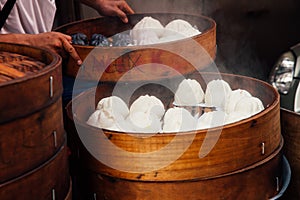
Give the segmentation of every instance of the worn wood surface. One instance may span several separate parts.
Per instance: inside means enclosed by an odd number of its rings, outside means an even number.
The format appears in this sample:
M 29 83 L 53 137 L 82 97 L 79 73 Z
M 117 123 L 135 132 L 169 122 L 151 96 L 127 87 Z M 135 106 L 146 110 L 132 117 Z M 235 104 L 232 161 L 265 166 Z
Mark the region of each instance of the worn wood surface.
M 281 150 L 283 145 L 283 141 L 276 151 L 263 160 L 239 170 L 218 176 L 205 179 L 195 179 L 184 181 L 135 181 L 123 179 L 113 176 L 109 176 L 93 172 L 93 171 L 82 168 L 77 178 L 79 185 L 78 189 L 80 190 L 80 200 L 97 198 L 95 199 L 126 200 L 139 199 L 150 200 L 154 199 L 171 200 L 180 200 L 184 199 L 203 200 L 211 199 L 222 200 L 242 199 L 247 200 L 259 199 L 262 200 L 267 200 L 274 196 L 278 193 L 277 188 L 277 177 L 279 190 L 283 181 L 281 169 L 282 161 L 282 155 Z
M 30 46 L 7 43 L 0 43 L 0 52 L 1 74 L 10 78 L 0 83 L 0 163 L 0 196 L 1 200 L 21 199 L 69 199 L 71 198 L 70 178 L 68 166 L 67 151 L 65 145 L 66 138 L 63 124 L 62 103 L 61 97 L 63 89 L 62 82 L 61 57 L 45 49 Z
M 0 167 L 1 171 L 0 176 L 0 183 L 7 181 L 37 167 L 55 154 L 64 142 L 65 138 L 65 131 L 63 125 L 62 106 L 60 98 L 58 101 L 48 107 L 41 110 L 40 111 L 19 119 L 6 123 L 0 124 Z
M 0 184 L 0 192 L 1 200 L 5 200 L 18 199 L 22 200 L 35 199 L 53 200 L 54 199 L 61 200 L 67 197 L 70 199 L 70 193 L 69 195 L 70 187 L 70 179 L 68 166 L 67 153 L 67 149 L 64 144 L 60 149 L 55 155 L 45 162 L 36 168 L 24 174 L 9 181 Z
M 21 45 L 4 43 L 0 43 L 0 51 L 15 53 L 28 56 L 46 64 L 46 66 L 38 72 L 15 79 L 1 83 L 0 84 L 0 95 L 1 99 L 0 104 L 0 124 L 22 117 L 26 116 L 42 109 L 57 101 L 61 97 L 63 88 L 62 89 L 61 57 L 44 49 Z M 51 75 L 53 79 L 53 95 L 50 97 L 50 79 Z

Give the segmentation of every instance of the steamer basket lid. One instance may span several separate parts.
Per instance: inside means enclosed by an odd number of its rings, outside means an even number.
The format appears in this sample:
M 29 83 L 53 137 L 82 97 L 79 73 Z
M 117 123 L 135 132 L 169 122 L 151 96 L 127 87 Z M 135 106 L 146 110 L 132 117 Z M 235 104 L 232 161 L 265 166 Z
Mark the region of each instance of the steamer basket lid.
M 7 122 L 18 119 L 20 117 L 24 117 L 36 112 L 54 103 L 60 99 L 63 91 L 62 80 L 62 67 L 61 69 L 62 58 L 57 54 L 47 49 L 33 46 L 12 43 L 0 42 L 0 97 L 2 97 L 0 103 L 0 125 Z
M 8 82 L 9 81 L 26 76 L 30 74 L 35 73 L 42 69 L 46 66 L 46 64 L 31 57 L 15 53 L 4 51 L 0 51 L 0 83 Z

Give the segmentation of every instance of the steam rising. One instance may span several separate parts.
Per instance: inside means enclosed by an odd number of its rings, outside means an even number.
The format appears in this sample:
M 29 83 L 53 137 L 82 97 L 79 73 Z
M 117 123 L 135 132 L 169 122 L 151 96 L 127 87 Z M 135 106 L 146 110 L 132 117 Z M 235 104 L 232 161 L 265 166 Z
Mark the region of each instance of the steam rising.
M 300 30 L 294 28 L 300 26 L 300 14 L 299 9 L 300 5 L 299 1 L 288 0 L 284 2 L 278 0 L 272 1 L 263 0 L 261 1 L 236 1 L 232 0 L 220 1 L 196 0 L 160 0 L 146 1 L 126 0 L 134 9 L 138 13 L 164 12 L 169 13 L 178 13 L 196 15 L 201 14 L 210 17 L 216 21 L 217 25 L 217 43 L 218 47 L 216 63 L 221 72 L 225 72 L 245 75 L 265 80 L 267 80 L 268 76 L 273 65 L 282 52 L 286 51 L 292 46 L 299 42 Z

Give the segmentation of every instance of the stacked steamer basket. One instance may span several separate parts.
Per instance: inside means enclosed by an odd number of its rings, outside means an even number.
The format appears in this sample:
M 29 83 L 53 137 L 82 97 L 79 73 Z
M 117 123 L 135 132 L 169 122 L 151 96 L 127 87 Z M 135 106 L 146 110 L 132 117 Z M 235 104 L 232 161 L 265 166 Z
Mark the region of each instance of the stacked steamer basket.
M 173 19 L 180 18 L 188 21 L 198 27 L 202 33 L 191 38 L 199 44 L 196 48 L 189 45 L 189 40 L 182 40 L 152 45 L 120 47 L 96 47 L 75 45 L 77 50 L 85 60 L 84 65 L 79 68 L 70 60 L 67 64 L 65 74 L 78 78 L 102 82 L 98 86 L 83 92 L 72 100 L 67 107 L 67 129 L 69 142 L 71 138 L 73 155 L 76 155 L 81 166 L 78 185 L 83 200 L 88 198 L 117 200 L 148 199 L 268 199 L 278 194 L 282 184 L 281 167 L 281 150 L 283 143 L 280 132 L 279 95 L 273 87 L 259 80 L 241 76 L 221 74 L 222 78 L 230 84 L 233 89 L 241 88 L 249 91 L 252 95 L 261 99 L 266 109 L 262 112 L 247 119 L 218 128 L 185 132 L 148 135 L 144 133 L 126 133 L 96 128 L 86 124 L 87 119 L 93 113 L 98 102 L 102 98 L 110 96 L 116 92 L 115 87 L 118 87 L 119 95 L 129 98 L 131 102 L 140 95 L 147 94 L 154 95 L 163 101 L 166 108 L 173 102 L 174 93 L 159 83 L 167 84 L 174 88 L 180 78 L 177 74 L 196 79 L 205 88 L 208 81 L 220 78 L 220 74 L 205 72 L 200 74 L 195 72 L 208 70 L 216 54 L 216 23 L 207 17 L 165 13 L 157 14 L 138 14 L 129 16 L 129 24 L 123 24 L 116 18 L 98 18 L 76 22 L 61 27 L 57 30 L 69 34 L 84 32 L 89 38 L 94 33 L 100 33 L 106 36 L 110 36 L 129 29 L 145 16 L 151 16 L 160 20 L 164 24 Z M 166 68 L 153 66 L 150 70 L 131 70 L 137 67 L 149 63 L 159 63 L 170 67 Z M 194 52 L 194 61 L 172 52 L 175 48 L 180 52 Z M 126 93 L 131 86 L 138 89 L 132 94 Z M 206 146 L 213 143 L 217 141 L 212 149 Z M 161 166 L 165 161 L 171 161 L 167 165 Z M 205 53 L 199 53 L 198 49 L 204 49 Z M 192 64 L 200 60 L 199 66 Z
M 77 96 L 68 107 L 69 119 L 74 121 L 72 134 L 77 135 L 79 147 L 79 158 L 82 164 L 86 168 L 85 197 L 93 197 L 97 199 L 182 199 L 268 199 L 276 196 L 282 186 L 281 159 L 282 161 L 281 150 L 283 143 L 280 131 L 279 96 L 275 89 L 266 83 L 252 78 L 225 74 L 221 74 L 222 78 L 230 84 L 233 89 L 241 88 L 249 91 L 254 95 L 261 99 L 265 107 L 264 111 L 247 119 L 220 127 L 208 130 L 207 129 L 187 132 L 157 134 L 149 136 L 144 133 L 126 133 L 96 128 L 86 124 L 87 119 L 94 111 L 97 103 L 100 99 L 112 95 L 114 85 L 102 85 L 84 92 Z M 140 88 L 136 94 L 151 94 L 163 99 L 166 106 L 173 101 L 171 92 L 165 88 L 155 85 Z M 220 75 L 202 72 L 202 76 L 193 76 L 205 89 L 205 82 L 202 78 L 206 80 L 213 80 Z M 181 149 L 191 139 L 191 144 L 181 152 L 180 156 L 168 165 L 161 167 L 161 163 L 176 156 Z M 209 143 L 214 141 L 218 141 L 206 156 L 201 157 L 199 153 L 209 147 Z M 134 94 L 131 98 L 137 98 Z
M 0 196 L 2 200 L 21 199 L 71 199 L 71 184 L 68 168 L 65 132 L 63 126 L 61 97 L 62 91 L 61 68 L 61 58 L 57 55 L 43 49 L 28 46 L 5 43 L 0 43 L 0 50 L 0 119 Z
M 290 164 L 292 173 L 291 181 L 287 190 L 283 197 L 283 199 L 290 200 L 295 200 L 300 198 L 300 193 L 299 189 L 300 185 L 300 164 L 299 159 L 300 145 L 299 141 L 300 131 L 300 114 L 283 108 L 281 108 L 281 125 L 282 133 L 285 143 L 283 150 L 284 155 L 286 156 Z

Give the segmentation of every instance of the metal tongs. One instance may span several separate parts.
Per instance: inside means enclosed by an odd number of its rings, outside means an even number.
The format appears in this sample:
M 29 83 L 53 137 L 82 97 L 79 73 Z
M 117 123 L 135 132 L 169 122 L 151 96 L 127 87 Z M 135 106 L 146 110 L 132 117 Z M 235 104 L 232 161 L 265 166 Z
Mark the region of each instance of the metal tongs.
M 216 106 L 208 105 L 204 103 L 200 103 L 193 105 L 188 105 L 178 104 L 174 102 L 173 101 L 173 106 L 175 107 L 184 108 L 190 112 L 193 116 L 195 116 L 199 117 L 206 112 L 208 112 L 217 111 L 221 109 Z

